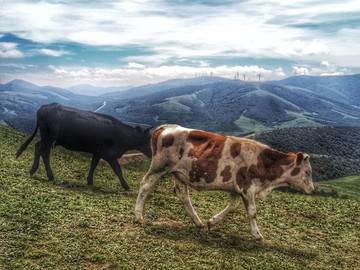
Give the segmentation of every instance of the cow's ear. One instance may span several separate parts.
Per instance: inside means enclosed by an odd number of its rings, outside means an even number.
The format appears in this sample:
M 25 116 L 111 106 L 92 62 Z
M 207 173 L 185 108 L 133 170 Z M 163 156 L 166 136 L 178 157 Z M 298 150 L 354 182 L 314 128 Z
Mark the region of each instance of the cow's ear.
M 304 161 L 308 161 L 310 158 L 311 157 L 307 154 L 304 154 Z
M 140 126 L 136 126 L 135 129 L 136 131 L 142 133 L 142 130 Z
M 296 165 L 299 166 L 302 162 L 304 159 L 304 154 L 301 152 L 299 152 L 295 155 L 297 155 L 296 161 Z

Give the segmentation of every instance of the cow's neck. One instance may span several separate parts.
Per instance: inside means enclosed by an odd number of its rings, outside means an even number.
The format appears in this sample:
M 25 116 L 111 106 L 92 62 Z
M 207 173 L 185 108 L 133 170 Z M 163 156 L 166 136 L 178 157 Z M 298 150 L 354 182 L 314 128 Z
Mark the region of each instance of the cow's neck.
M 127 144 L 123 146 L 125 147 L 126 151 L 131 150 L 139 150 L 138 147 L 138 146 L 142 144 L 142 140 L 138 138 L 134 137 L 133 138 L 131 142 L 127 142 Z

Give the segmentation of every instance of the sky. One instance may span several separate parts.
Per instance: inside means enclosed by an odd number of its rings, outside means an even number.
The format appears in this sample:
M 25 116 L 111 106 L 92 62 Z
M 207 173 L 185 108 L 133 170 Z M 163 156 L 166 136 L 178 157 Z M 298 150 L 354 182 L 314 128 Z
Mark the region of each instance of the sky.
M 250 0 L 241 1 L 225 0 L 152 0 L 116 1 L 54 0 L 48 1 L 26 0 L 0 0 L 0 84 L 13 79 L 23 79 L 36 84 L 64 87 L 80 84 L 91 84 L 97 86 L 137 86 L 172 79 L 200 76 L 214 76 L 251 81 L 277 80 L 296 75 L 347 75 L 360 73 L 360 1 L 344 0 L 310 0 L 294 1 L 270 0 L 266 1 Z

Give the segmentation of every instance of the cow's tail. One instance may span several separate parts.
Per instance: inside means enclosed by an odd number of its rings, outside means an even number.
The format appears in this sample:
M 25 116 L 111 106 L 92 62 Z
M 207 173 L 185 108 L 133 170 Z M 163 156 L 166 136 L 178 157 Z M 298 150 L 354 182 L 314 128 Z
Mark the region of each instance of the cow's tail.
M 37 133 L 39 127 L 37 122 L 36 127 L 33 133 L 21 146 L 17 151 L 16 156 L 16 158 L 18 158 L 28 146 L 31 142 Z

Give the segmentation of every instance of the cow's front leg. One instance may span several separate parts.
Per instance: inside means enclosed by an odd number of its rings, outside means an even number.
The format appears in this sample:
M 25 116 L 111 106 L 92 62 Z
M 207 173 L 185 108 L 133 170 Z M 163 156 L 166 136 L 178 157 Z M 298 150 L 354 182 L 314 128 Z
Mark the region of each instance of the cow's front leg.
M 238 194 L 233 193 L 229 193 L 229 203 L 227 207 L 223 210 L 217 214 L 212 217 L 208 222 L 208 227 L 209 229 L 224 219 L 226 215 L 234 211 L 235 211 L 238 206 L 240 197 Z
M 256 212 L 255 195 L 254 197 L 251 193 L 249 196 L 241 195 L 242 199 L 243 199 L 246 210 L 250 221 L 251 231 L 252 235 L 258 240 L 263 242 L 264 238 L 260 232 L 256 221 Z
M 122 187 L 123 187 L 125 191 L 130 191 L 130 187 L 129 186 L 125 180 L 123 176 L 121 168 L 117 160 L 118 159 L 110 159 L 112 160 L 108 160 L 108 162 L 115 173 L 118 177 Z
M 93 155 L 91 162 L 89 173 L 87 179 L 87 183 L 89 186 L 93 186 L 94 184 L 93 178 L 94 176 L 94 172 L 100 160 L 100 157 Z
M 176 176 L 175 177 L 175 185 L 176 193 L 181 200 L 184 206 L 184 208 L 187 213 L 196 225 L 201 228 L 206 226 L 204 224 L 199 217 L 197 213 L 193 207 L 189 196 L 189 191 L 188 186 L 179 180 L 178 180 Z
M 137 198 L 135 209 L 135 222 L 139 223 L 143 223 L 144 222 L 143 215 L 143 210 L 145 202 L 150 192 L 155 185 L 158 181 L 165 173 L 166 172 L 159 172 L 155 173 L 151 172 L 148 172 L 142 179 L 141 183 L 140 184 L 139 192 Z

